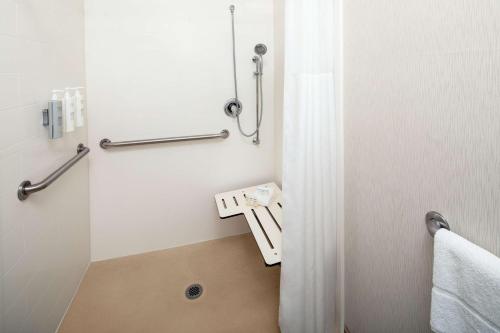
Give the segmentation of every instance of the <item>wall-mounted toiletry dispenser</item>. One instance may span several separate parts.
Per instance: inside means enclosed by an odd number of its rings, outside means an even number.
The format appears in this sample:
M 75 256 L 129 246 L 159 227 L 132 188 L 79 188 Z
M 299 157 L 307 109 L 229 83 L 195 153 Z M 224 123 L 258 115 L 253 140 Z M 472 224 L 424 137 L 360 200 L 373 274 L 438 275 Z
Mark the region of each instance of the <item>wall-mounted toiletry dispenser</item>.
M 49 139 L 55 139 L 59 138 L 63 136 L 63 112 L 62 101 L 58 100 L 53 100 L 48 102 L 48 109 L 43 110 L 43 126 L 48 128 Z
M 83 91 L 86 88 L 82 87 L 75 87 L 77 88 L 73 88 L 75 92 L 75 123 L 76 127 L 83 127 L 84 125 L 84 119 L 85 101 L 85 97 Z

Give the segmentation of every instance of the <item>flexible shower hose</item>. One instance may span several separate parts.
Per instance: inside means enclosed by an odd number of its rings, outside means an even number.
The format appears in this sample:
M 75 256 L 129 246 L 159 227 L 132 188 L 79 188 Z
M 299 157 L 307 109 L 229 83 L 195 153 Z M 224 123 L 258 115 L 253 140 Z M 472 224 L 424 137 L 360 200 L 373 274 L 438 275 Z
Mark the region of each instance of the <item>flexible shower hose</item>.
M 262 74 L 263 60 L 261 55 L 258 59 L 259 63 L 259 69 L 256 74 L 256 95 L 256 110 L 258 117 L 257 127 L 253 133 L 247 134 L 243 129 L 240 122 L 240 116 L 241 115 L 237 114 L 237 120 L 238 128 L 241 134 L 246 137 L 250 137 L 258 133 L 260 128 L 263 116 L 263 95 L 262 78 Z M 232 45 L 233 67 L 233 71 L 235 94 L 235 100 L 239 103 L 238 94 L 237 78 L 236 51 L 235 33 L 234 10 L 234 6 L 231 6 L 230 9 L 231 13 L 232 31 Z

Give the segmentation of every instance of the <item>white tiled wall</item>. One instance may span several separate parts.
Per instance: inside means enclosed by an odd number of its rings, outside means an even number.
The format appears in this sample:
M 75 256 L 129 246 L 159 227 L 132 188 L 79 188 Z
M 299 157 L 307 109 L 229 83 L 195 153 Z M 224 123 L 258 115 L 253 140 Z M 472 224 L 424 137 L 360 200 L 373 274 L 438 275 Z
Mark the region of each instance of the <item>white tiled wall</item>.
M 89 134 L 92 153 L 91 174 L 92 256 L 98 260 L 189 244 L 250 231 L 242 218 L 219 220 L 213 194 L 274 180 L 275 144 L 273 99 L 274 81 L 273 0 L 187 0 L 179 1 L 137 0 L 86 0 L 86 58 L 89 99 Z M 264 59 L 264 110 L 261 131 L 261 145 L 255 147 L 251 140 L 239 134 L 236 120 L 225 116 L 222 105 L 234 94 L 233 81 L 230 4 L 236 5 L 235 19 L 236 23 L 239 97 L 245 106 L 240 120 L 247 133 L 255 127 L 255 64 L 251 61 L 256 43 L 264 43 L 269 47 Z M 134 139 L 215 133 L 227 128 L 231 133 L 229 139 L 108 151 L 100 149 L 97 142 L 106 137 L 116 141 Z
M 87 140 L 86 129 L 81 129 L 59 140 L 48 141 L 46 131 L 41 125 L 41 109 L 45 107 L 52 89 L 85 85 L 83 0 L 0 0 L 0 287 L 0 332 L 54 332 L 68 305 L 89 262 L 88 163 L 86 159 L 79 163 L 48 189 L 31 197 L 22 203 L 16 199 L 17 184 L 26 179 L 39 181 L 76 153 L 76 145 Z

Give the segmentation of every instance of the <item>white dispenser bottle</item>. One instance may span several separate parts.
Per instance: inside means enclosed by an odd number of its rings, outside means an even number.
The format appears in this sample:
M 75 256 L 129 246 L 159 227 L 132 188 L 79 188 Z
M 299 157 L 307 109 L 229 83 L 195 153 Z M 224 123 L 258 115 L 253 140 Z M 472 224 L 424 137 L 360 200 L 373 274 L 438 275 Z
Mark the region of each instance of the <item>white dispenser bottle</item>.
M 75 98 L 76 118 L 76 127 L 83 127 L 84 125 L 84 120 L 85 102 L 84 95 L 83 91 L 84 87 L 78 87 L 73 89 L 75 89 Z
M 65 120 L 65 132 L 73 132 L 75 129 L 75 108 L 74 95 L 72 96 L 71 92 L 72 88 L 66 88 L 65 90 L 63 108 Z
M 64 90 L 52 90 L 52 95 L 51 100 L 54 101 L 60 101 L 62 100 L 61 97 L 64 92 Z

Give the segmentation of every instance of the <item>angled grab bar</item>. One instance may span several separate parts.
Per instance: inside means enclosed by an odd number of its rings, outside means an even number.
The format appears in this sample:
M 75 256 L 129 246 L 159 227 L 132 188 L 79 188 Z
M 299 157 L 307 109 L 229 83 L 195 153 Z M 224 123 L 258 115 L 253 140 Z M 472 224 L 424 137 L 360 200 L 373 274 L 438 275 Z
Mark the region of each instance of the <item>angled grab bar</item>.
M 30 195 L 36 192 L 42 191 L 48 187 L 68 170 L 86 155 L 90 152 L 90 149 L 82 144 L 79 144 L 77 148 L 77 155 L 64 164 L 59 168 L 42 181 L 33 185 L 30 181 L 24 181 L 19 185 L 17 193 L 19 201 L 25 201 Z
M 190 141 L 202 140 L 215 139 L 220 138 L 225 139 L 229 137 L 229 132 L 226 128 L 217 134 L 198 135 L 192 136 L 187 136 L 164 138 L 152 139 L 136 140 L 116 142 L 113 142 L 109 139 L 102 139 L 100 142 L 100 147 L 103 149 L 115 148 L 122 147 L 144 145 L 153 144 L 168 143 Z

